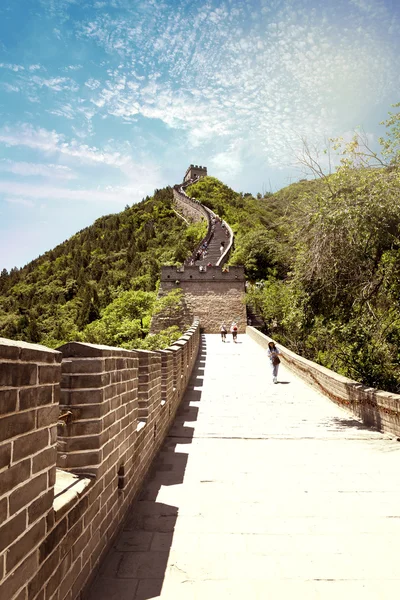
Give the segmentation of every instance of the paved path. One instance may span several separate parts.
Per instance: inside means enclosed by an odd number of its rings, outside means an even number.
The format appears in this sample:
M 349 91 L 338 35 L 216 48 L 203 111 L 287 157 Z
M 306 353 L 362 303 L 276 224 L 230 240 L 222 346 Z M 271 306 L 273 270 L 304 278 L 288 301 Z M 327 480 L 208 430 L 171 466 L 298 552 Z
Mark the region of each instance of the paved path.
M 246 336 L 239 336 L 239 343 L 222 344 L 217 335 L 206 335 L 195 373 L 175 423 L 157 460 L 153 475 L 130 514 L 125 527 L 105 562 L 91 591 L 90 600 L 145 600 L 155 598 L 178 600 L 270 599 L 377 600 L 398 598 L 400 585 L 400 442 L 365 428 L 349 414 L 309 388 L 292 374 L 281 368 L 277 385 L 272 384 L 265 352 Z

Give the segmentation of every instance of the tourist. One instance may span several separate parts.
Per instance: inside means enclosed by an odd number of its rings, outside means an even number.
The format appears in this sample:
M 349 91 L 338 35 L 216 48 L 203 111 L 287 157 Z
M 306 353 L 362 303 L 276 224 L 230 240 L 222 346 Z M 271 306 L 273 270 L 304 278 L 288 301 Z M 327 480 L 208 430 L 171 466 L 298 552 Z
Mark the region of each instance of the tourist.
M 276 347 L 275 343 L 271 341 L 271 342 L 268 343 L 268 349 L 267 353 L 270 360 L 272 371 L 273 383 L 277 384 L 277 378 L 280 361 L 279 356 L 280 352 L 278 348 Z
M 226 335 L 227 331 L 226 327 L 224 323 L 222 323 L 220 329 L 221 336 L 222 342 L 225 342 L 226 340 Z
M 233 321 L 231 327 L 230 331 L 231 331 L 233 339 L 233 342 L 236 343 L 237 341 L 237 333 L 238 329 L 237 324 L 235 321 Z
M 223 241 L 221 241 L 220 246 L 220 254 L 222 255 L 225 249 L 224 244 L 225 246 L 225 242 Z

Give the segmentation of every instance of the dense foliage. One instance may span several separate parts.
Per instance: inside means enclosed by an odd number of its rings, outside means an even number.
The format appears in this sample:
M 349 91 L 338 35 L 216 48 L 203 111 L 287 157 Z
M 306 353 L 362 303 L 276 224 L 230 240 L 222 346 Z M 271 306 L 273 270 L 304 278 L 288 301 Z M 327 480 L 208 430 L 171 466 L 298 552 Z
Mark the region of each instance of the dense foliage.
M 390 115 L 388 122 L 388 136 L 382 140 L 383 151 L 380 159 L 363 144 L 360 136 L 356 135 L 350 143 L 337 142 L 336 148 L 340 153 L 340 164 L 334 173 L 315 182 L 303 183 L 293 187 L 285 218 L 278 223 L 277 252 L 285 272 L 285 277 L 265 276 L 262 286 L 251 287 L 248 300 L 262 313 L 267 328 L 275 338 L 301 354 L 356 380 L 391 391 L 400 392 L 400 152 L 400 113 Z
M 188 227 L 172 210 L 172 189 L 166 188 L 155 192 L 154 196 L 119 213 L 100 218 L 92 225 L 19 270 L 3 271 L 0 276 L 0 336 L 41 343 L 54 348 L 71 339 L 131 347 L 155 346 L 160 341 L 177 339 L 176 330 L 143 342 L 148 332 L 152 312 L 156 306 L 156 292 L 161 264 L 180 264 L 190 253 L 203 234 L 203 227 L 194 225 Z

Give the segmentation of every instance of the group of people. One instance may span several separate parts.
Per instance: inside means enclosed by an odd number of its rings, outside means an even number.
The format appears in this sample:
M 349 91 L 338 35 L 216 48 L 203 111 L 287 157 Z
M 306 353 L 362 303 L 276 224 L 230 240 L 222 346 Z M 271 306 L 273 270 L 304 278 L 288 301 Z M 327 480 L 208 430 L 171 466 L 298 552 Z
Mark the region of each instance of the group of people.
M 204 259 L 207 257 L 208 245 L 207 241 L 204 241 L 201 247 L 197 250 L 195 258 L 195 261 L 199 261 Z
M 237 323 L 233 320 L 230 329 L 231 334 L 232 332 L 232 338 L 234 343 L 238 342 L 237 341 L 237 337 L 238 329 Z M 222 323 L 220 329 L 221 336 L 222 342 L 226 342 L 227 328 L 225 324 L 226 323 Z
M 279 355 L 280 351 L 274 342 L 270 341 L 268 344 L 267 355 L 269 359 L 270 364 L 272 373 L 272 379 L 274 384 L 278 383 L 278 373 L 280 361 Z M 233 342 L 236 343 L 237 339 L 238 328 L 237 323 L 233 321 L 230 328 L 230 332 L 232 333 Z M 225 323 L 223 322 L 220 327 L 220 331 L 221 337 L 222 342 L 226 342 L 226 337 L 228 332 Z

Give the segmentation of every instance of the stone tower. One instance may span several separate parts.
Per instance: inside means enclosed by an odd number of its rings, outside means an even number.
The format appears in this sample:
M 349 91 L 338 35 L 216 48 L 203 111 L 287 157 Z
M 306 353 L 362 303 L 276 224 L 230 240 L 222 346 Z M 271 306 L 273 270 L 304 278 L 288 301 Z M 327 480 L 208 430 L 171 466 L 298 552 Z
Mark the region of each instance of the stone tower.
M 200 166 L 191 164 L 186 171 L 183 182 L 185 183 L 190 181 L 196 178 L 206 177 L 207 175 L 207 167 Z

